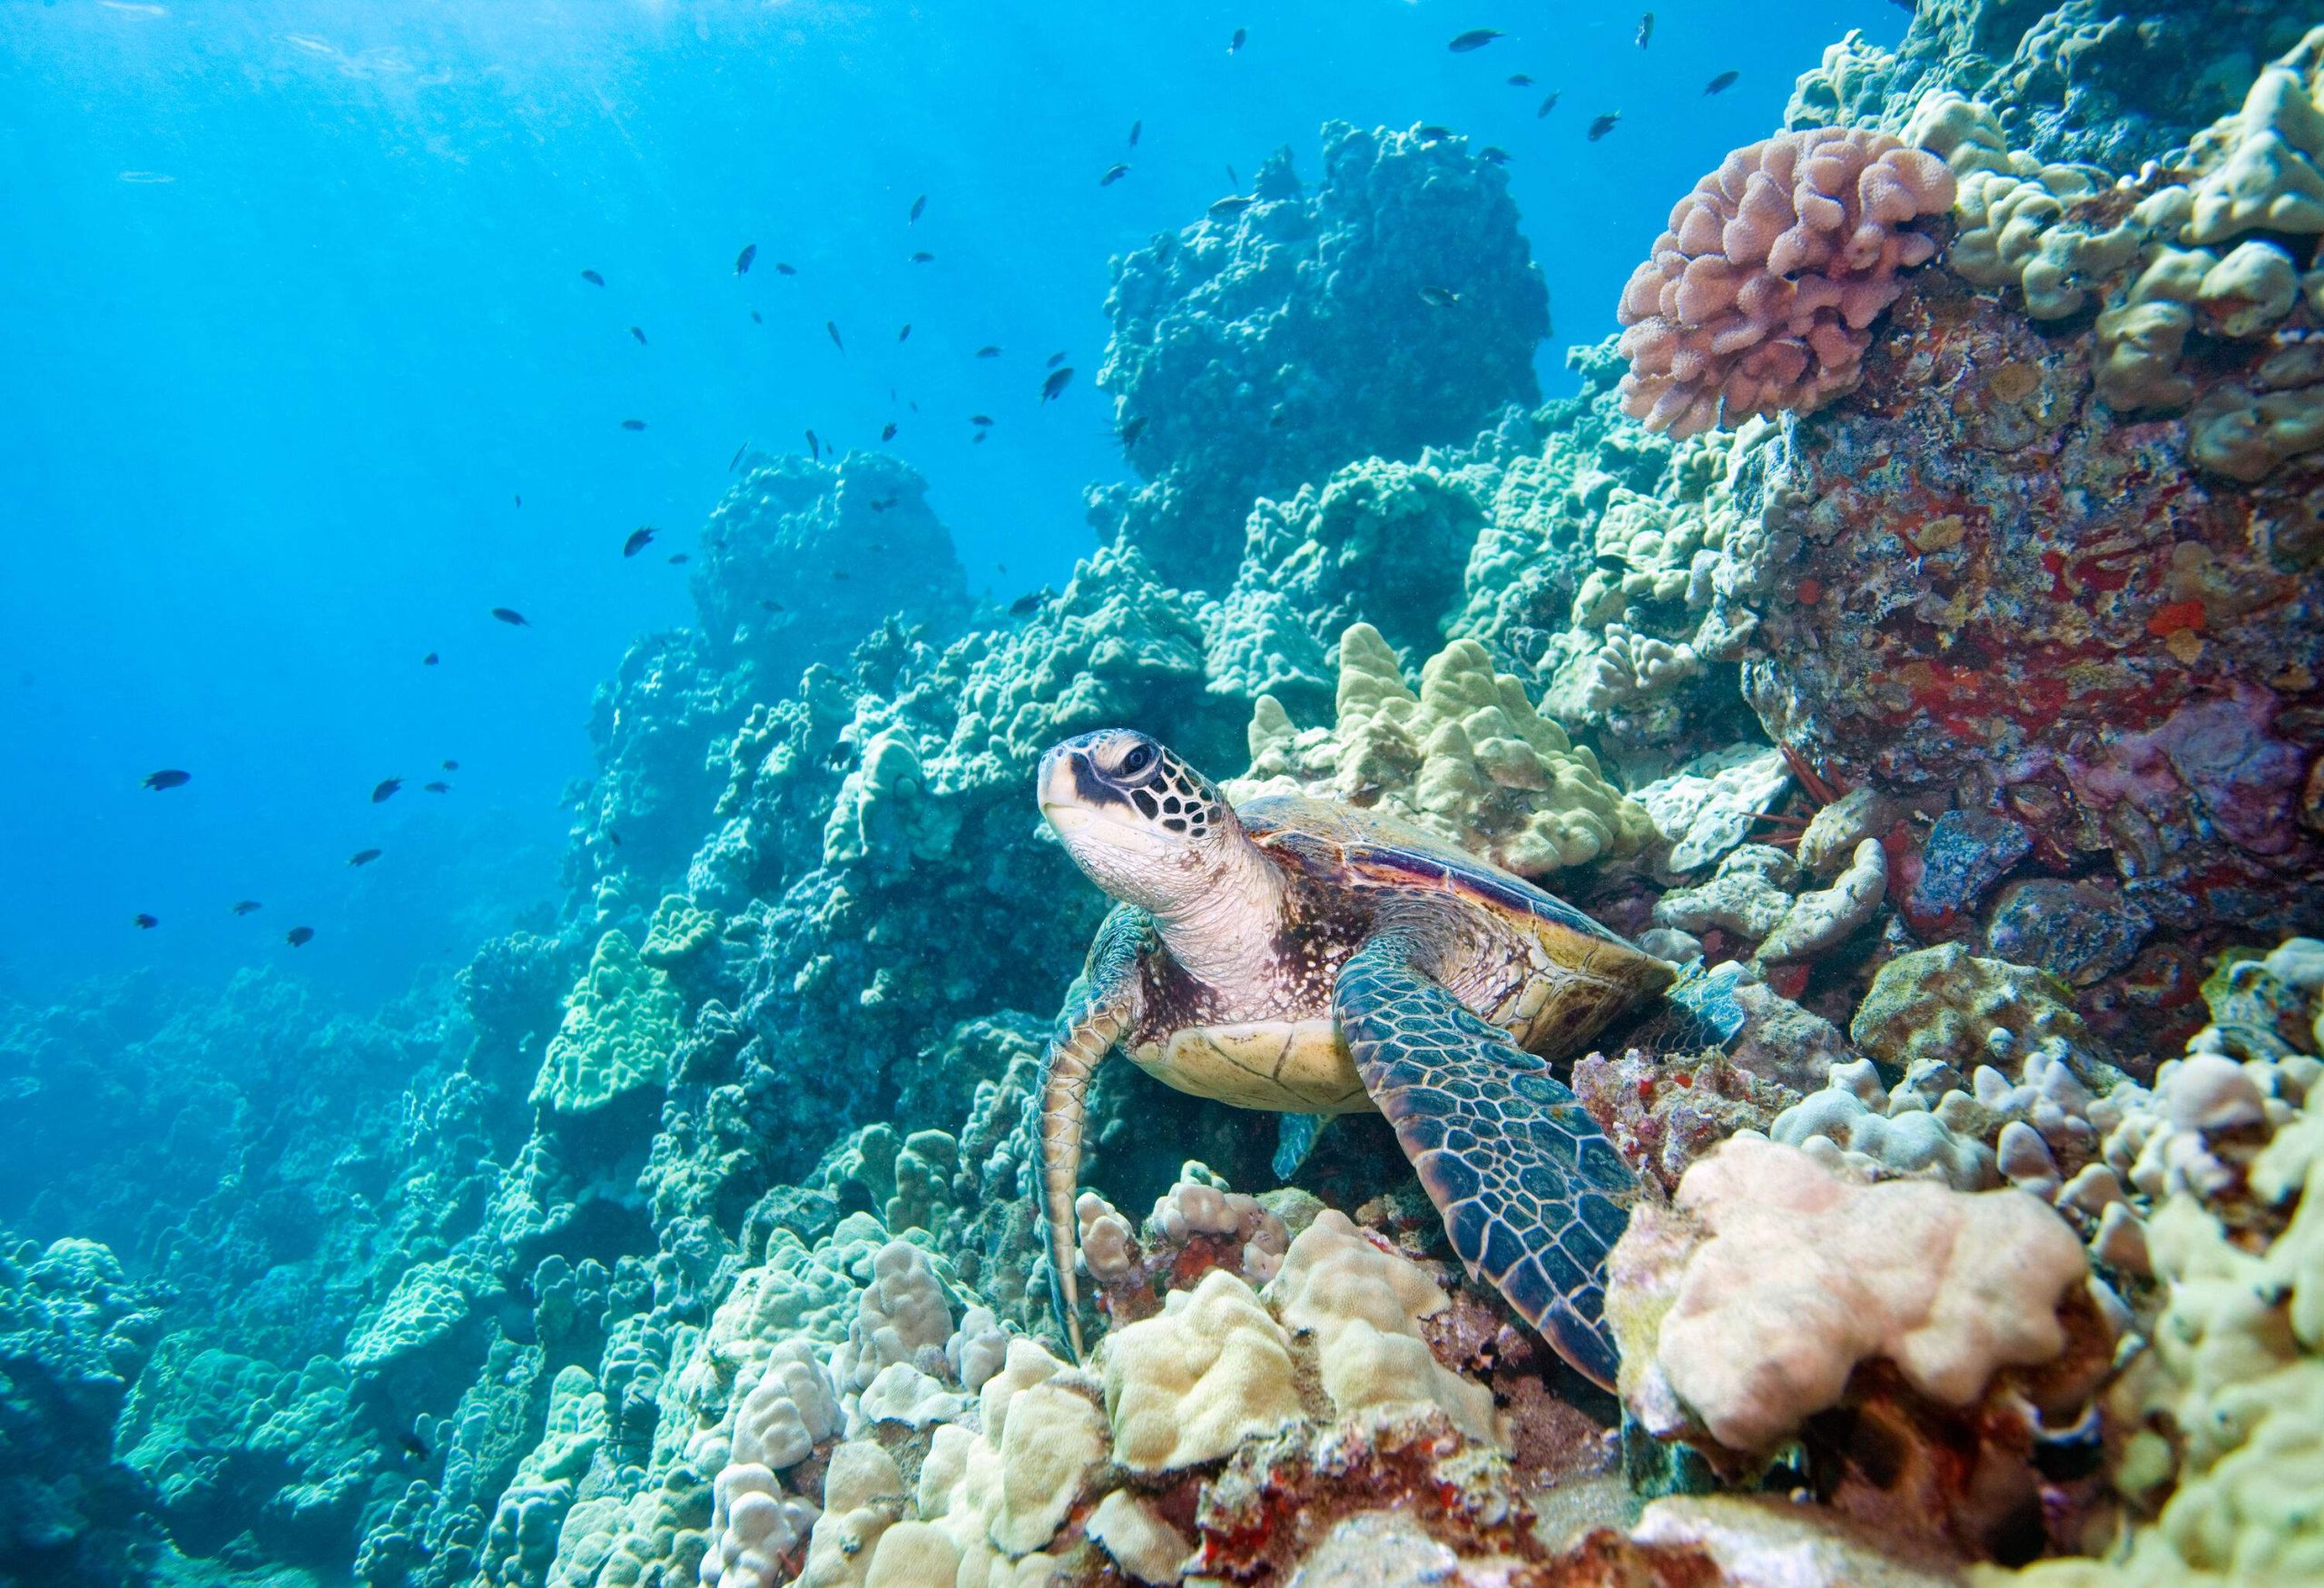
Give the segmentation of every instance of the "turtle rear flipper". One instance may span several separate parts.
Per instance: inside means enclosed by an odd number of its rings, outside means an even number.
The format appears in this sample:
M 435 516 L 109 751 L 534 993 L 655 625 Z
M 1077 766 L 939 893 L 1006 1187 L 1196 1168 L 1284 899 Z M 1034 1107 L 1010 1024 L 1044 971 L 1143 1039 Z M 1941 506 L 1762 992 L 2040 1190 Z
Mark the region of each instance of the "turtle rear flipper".
M 1334 988 L 1334 1010 L 1351 1055 L 1372 1097 L 1393 1126 L 1465 1265 L 1490 1280 L 1578 1371 L 1610 1390 L 1620 1358 L 1603 1318 L 1605 1259 L 1625 1228 L 1637 1179 L 1603 1133 L 1545 1063 L 1461 1003 L 1420 968 L 1431 956 L 1423 933 L 1393 930 L 1380 933 L 1344 964 Z
M 1278 1116 L 1278 1142 L 1272 1159 L 1272 1170 L 1279 1181 L 1289 1182 L 1312 1153 L 1324 1127 L 1330 1122 L 1330 1116 L 1304 1113 L 1285 1113 Z

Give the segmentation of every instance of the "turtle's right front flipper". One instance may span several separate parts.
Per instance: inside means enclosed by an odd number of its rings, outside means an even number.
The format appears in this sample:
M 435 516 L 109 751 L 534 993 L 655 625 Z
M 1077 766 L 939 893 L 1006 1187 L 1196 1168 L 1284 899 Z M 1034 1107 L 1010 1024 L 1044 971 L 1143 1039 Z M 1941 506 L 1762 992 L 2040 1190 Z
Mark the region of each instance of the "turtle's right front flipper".
M 1424 922 L 1418 929 L 1385 929 L 1346 962 L 1334 988 L 1334 1009 L 1352 1059 L 1441 1213 L 1455 1250 L 1472 1272 L 1482 1274 L 1580 1372 L 1610 1391 L 1616 1384 L 1619 1354 L 1603 1316 L 1605 1259 L 1626 1227 L 1637 1179 L 1601 1129 L 1543 1062 L 1463 1005 L 1428 972 L 1434 947 Z
M 1044 1221 L 1050 1260 L 1052 1307 L 1078 1361 L 1082 1356 L 1075 1270 L 1078 1239 L 1074 1208 L 1081 1153 L 1087 1089 L 1096 1067 L 1135 1022 L 1141 993 L 1140 960 L 1154 940 L 1153 919 L 1143 911 L 1123 904 L 1108 915 L 1094 942 L 1082 976 L 1069 991 L 1049 1043 L 1039 1103 Z

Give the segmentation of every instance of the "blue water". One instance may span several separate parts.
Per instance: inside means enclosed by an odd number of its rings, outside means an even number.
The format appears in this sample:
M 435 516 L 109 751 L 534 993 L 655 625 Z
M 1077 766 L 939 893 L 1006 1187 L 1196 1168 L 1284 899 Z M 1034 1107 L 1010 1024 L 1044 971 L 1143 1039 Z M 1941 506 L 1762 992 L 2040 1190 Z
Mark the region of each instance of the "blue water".
M 13 0 L 0 10 L 0 301 L 7 304 L 0 489 L 10 526 L 0 600 L 0 990 L 46 1001 L 80 976 L 143 966 L 199 984 L 251 962 L 282 962 L 340 996 L 375 998 L 464 960 L 482 937 L 559 900 L 564 789 L 586 771 L 590 694 L 638 633 L 686 621 L 685 570 L 667 564 L 721 494 L 737 445 L 872 447 L 891 419 L 977 586 L 1002 597 L 1063 577 L 1091 547 L 1081 488 L 1125 475 L 1098 391 L 1109 257 L 1186 222 L 1286 142 L 1312 178 L 1320 123 L 1441 123 L 1511 152 L 1512 188 L 1551 292 L 1557 331 L 1539 354 L 1545 390 L 1563 390 L 1562 349 L 1610 330 L 1615 293 L 1679 193 L 1728 150 L 1777 126 L 1791 79 L 1851 25 L 1893 43 L 1907 15 L 1886 0 L 1661 5 L 1647 52 L 1630 9 L 1308 0 L 1218 5 L 150 4 Z M 1059 402 L 1037 401 L 1044 360 L 1060 350 L 1078 374 Z M 1490 25 L 1512 35 L 1471 54 L 1446 52 L 1452 34 Z M 154 794 L 139 780 L 162 766 L 192 771 L 190 786 Z M 650 554 L 625 561 L 623 538 L 648 523 L 663 532 Z M 294 923 L 319 931 L 294 961 L 281 936 Z M 1582 129 L 1610 109 L 1623 120 L 1595 145 Z M 1730 67 L 1741 81 L 1714 100 L 1701 84 Z M 451 795 L 419 791 L 452 758 Z M 374 806 L 372 785 L 399 774 L 405 791 Z M 975 447 L 966 415 L 1000 421 Z

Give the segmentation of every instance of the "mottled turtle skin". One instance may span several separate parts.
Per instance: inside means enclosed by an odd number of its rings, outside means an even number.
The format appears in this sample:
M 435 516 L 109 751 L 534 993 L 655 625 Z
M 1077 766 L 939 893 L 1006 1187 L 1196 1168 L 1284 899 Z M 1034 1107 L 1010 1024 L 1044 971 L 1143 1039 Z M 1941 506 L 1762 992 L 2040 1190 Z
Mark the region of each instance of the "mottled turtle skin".
M 1602 1319 L 1604 1258 L 1625 1228 L 1636 1178 L 1543 1059 L 1571 1054 L 1611 1019 L 1671 983 L 1672 968 L 1522 879 L 1377 814 L 1295 796 L 1265 796 L 1231 810 L 1202 776 L 1146 735 L 1111 729 L 1059 745 L 1043 760 L 1041 803 L 1079 864 L 1122 902 L 1106 920 L 1051 1041 L 1041 1107 L 1045 1203 L 1059 1309 L 1078 1353 L 1073 1216 L 1084 1093 L 1093 1067 L 1113 1050 L 1177 1090 L 1256 1110 L 1324 1117 L 1375 1110 L 1386 1114 L 1459 1252 L 1580 1371 L 1610 1388 L 1618 1363 Z

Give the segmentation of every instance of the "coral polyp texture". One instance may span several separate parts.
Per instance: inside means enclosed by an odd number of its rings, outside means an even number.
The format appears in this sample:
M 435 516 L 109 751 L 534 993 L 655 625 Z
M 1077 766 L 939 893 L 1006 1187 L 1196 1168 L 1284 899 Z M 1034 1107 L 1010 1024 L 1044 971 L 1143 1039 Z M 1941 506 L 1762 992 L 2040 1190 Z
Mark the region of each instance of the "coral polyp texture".
M 1954 175 L 1943 162 L 1882 133 L 1841 128 L 1779 134 L 1734 152 L 1671 211 L 1669 224 L 1620 296 L 1621 350 L 1632 365 L 1622 389 L 1623 409 L 1652 429 L 1685 437 L 1755 414 L 1813 411 L 1856 386 L 1872 326 L 1905 290 L 1899 272 L 1927 262 L 1940 243 L 1920 222 L 1946 213 L 1954 201 Z

